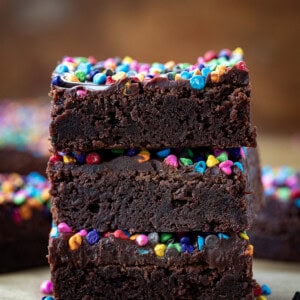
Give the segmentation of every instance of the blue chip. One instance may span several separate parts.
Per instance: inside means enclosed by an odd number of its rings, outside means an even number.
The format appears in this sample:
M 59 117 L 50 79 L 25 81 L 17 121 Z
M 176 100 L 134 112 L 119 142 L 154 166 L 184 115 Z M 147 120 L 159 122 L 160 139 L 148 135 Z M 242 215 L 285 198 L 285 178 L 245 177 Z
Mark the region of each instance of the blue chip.
M 183 244 L 190 244 L 190 238 L 188 236 L 184 236 L 180 239 L 180 243 Z
M 90 73 L 92 70 L 92 64 L 90 63 L 80 63 L 77 68 L 77 71 L 83 71 L 86 75 Z
M 122 64 L 116 67 L 116 72 L 123 72 L 127 73 L 130 69 L 129 64 Z
M 182 79 L 186 79 L 187 80 L 191 78 L 193 76 L 187 71 L 183 71 L 183 73 L 182 71 L 180 75 Z
M 206 80 L 205 82 L 205 77 L 200 75 L 197 75 L 193 76 L 190 80 L 190 84 L 193 89 L 195 89 L 200 90 L 204 88 L 205 86 Z
M 58 66 L 56 67 L 54 72 L 58 74 L 60 74 L 64 73 L 69 72 L 69 69 L 66 65 L 62 64 L 58 64 L 60 65 L 56 65 Z
M 94 75 L 93 78 L 93 83 L 96 84 L 105 84 L 107 76 L 105 74 L 101 73 L 98 73 Z
M 261 284 L 262 294 L 265 295 L 270 295 L 271 294 L 271 290 L 267 285 L 263 284 L 262 286 Z
M 202 76 L 207 77 L 210 72 L 211 74 L 211 72 L 210 68 L 209 68 L 203 67 L 205 68 L 202 68 L 201 72 Z
M 86 237 L 87 240 L 90 245 L 92 245 L 98 242 L 100 238 L 100 234 L 94 229 L 92 231 L 88 232 L 87 236 Z
M 195 171 L 199 173 L 203 173 L 202 174 L 205 172 L 206 168 L 206 162 L 204 161 L 200 161 L 196 163 L 194 167 Z
M 300 208 L 300 198 L 297 198 L 297 200 L 296 198 L 294 202 L 296 207 L 299 208 Z
M 60 76 L 56 76 L 52 78 L 51 84 L 56 86 L 60 86 L 62 84 L 62 80 L 61 80 Z
M 171 149 L 170 151 L 170 148 L 166 148 L 166 149 L 161 150 L 157 152 L 156 153 L 156 154 L 158 157 L 163 158 L 167 157 L 170 153 Z
M 201 252 L 203 250 L 204 244 L 204 238 L 202 236 L 198 236 L 197 239 L 198 248 Z
M 222 233 L 218 233 L 218 238 L 221 239 L 227 239 L 225 240 L 229 239 L 229 235 Z
M 149 250 L 145 249 L 139 249 L 137 250 L 140 255 L 144 255 L 149 254 Z
M 234 165 L 239 168 L 243 173 L 244 169 L 243 165 L 239 162 L 234 162 Z

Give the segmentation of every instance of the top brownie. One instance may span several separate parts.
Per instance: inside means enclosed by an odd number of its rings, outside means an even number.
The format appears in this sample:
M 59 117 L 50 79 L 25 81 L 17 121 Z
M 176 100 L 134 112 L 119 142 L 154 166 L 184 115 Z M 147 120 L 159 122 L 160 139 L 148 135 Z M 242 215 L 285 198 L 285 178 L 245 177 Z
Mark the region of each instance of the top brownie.
M 50 95 L 53 99 L 52 104 L 52 121 L 50 127 L 51 142 L 55 151 L 89 151 L 99 149 L 150 148 L 179 147 L 225 147 L 256 146 L 256 132 L 250 121 L 250 91 L 248 70 L 243 60 L 242 49 L 238 48 L 233 51 L 223 50 L 218 54 L 212 51 L 207 52 L 203 57 L 199 57 L 195 65 L 185 63 L 177 64 L 172 61 L 162 64 L 158 63 L 148 64 L 140 63 L 126 56 L 123 60 L 114 57 L 98 62 L 93 58 L 73 57 L 65 57 L 55 70 L 53 75 Z

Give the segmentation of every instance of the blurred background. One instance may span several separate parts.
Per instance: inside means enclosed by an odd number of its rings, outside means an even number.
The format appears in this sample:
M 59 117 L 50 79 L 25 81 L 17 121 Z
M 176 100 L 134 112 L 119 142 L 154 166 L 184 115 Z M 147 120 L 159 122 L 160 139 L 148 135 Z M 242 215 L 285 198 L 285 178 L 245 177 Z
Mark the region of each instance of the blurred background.
M 300 62 L 300 1 L 218 1 L 214 0 L 204 1 L 188 0 L 184 1 L 158 0 L 145 1 L 123 0 L 118 1 L 40 0 L 0 0 L 0 55 L 1 59 L 0 86 L 0 99 L 38 97 L 48 94 L 51 71 L 63 55 L 76 56 L 95 56 L 98 60 L 113 56 L 123 56 L 128 55 L 142 61 L 151 62 L 156 61 L 165 62 L 171 59 L 180 62 L 195 62 L 197 57 L 210 49 L 220 50 L 224 48 L 233 49 L 238 46 L 244 48 L 246 61 L 250 70 L 253 92 L 252 121 L 257 126 L 263 145 L 268 144 L 268 149 L 274 148 L 277 152 L 277 141 L 282 144 L 284 138 L 285 150 L 298 151 L 300 147 L 300 82 L 299 78 Z M 264 162 L 268 163 L 268 152 L 263 153 Z M 299 166 L 298 157 L 294 156 L 293 163 Z M 278 153 L 279 163 L 282 156 L 282 148 Z

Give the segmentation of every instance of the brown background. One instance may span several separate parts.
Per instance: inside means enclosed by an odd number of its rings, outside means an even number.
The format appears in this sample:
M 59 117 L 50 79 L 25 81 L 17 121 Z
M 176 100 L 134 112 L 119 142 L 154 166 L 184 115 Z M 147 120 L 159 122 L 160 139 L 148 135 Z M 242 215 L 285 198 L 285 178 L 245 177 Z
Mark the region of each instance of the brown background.
M 0 0 L 0 56 L 1 60 L 0 83 L 0 98 L 32 97 L 46 95 L 48 91 L 51 72 L 58 60 L 65 55 L 94 56 L 100 60 L 110 56 L 122 56 L 129 55 L 143 61 L 165 61 L 170 60 L 194 62 L 197 57 L 210 49 L 234 48 L 239 45 L 245 50 L 247 63 L 251 73 L 253 92 L 253 122 L 258 126 L 259 132 L 282 132 L 296 135 L 300 133 L 300 21 L 300 1 L 216 1 L 166 0 L 136 1 L 124 0 L 117 1 L 41 0 Z

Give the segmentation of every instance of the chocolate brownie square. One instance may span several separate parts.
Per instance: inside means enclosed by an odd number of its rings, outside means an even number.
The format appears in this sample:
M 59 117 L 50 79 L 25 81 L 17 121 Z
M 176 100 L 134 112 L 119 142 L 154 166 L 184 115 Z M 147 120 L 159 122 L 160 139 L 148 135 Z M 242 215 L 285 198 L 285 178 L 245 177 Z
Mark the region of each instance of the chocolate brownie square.
M 106 233 L 97 233 L 93 230 L 66 233 L 68 226 L 58 226 L 63 232 L 58 233 L 59 229 L 53 231 L 49 246 L 49 260 L 54 288 L 54 295 L 56 299 L 87 299 L 222 299 L 253 299 L 254 280 L 252 278 L 252 247 L 248 240 L 242 239 L 238 234 L 210 233 L 197 232 L 189 233 L 168 233 L 168 237 L 163 233 L 149 233 L 147 238 L 147 233 L 130 235 L 124 232 L 125 236 Z M 142 247 L 141 240 L 141 235 L 146 239 Z M 152 238 L 156 235 L 157 240 Z
M 186 147 L 199 147 L 206 146 L 223 148 L 227 147 L 256 146 L 256 131 L 250 122 L 250 90 L 248 70 L 243 60 L 242 53 L 238 50 L 224 55 L 198 60 L 197 64 L 176 64 L 172 62 L 164 64 L 140 64 L 132 61 L 116 59 L 97 62 L 93 59 L 75 58 L 67 57 L 55 69 L 52 82 L 50 95 L 52 99 L 52 121 L 50 126 L 51 144 L 56 151 L 89 151 L 103 149 Z
M 100 231 L 114 230 L 118 227 L 127 228 L 133 231 L 240 231 L 249 228 L 254 214 L 260 208 L 262 191 L 259 164 L 257 152 L 254 148 L 245 149 L 241 148 L 223 150 L 199 149 L 167 149 L 151 152 L 145 150 L 137 151 L 132 156 L 133 150 L 126 151 L 116 154 L 109 150 L 96 153 L 88 154 L 85 161 L 79 163 L 76 157 L 85 157 L 80 154 L 59 156 L 50 159 L 48 167 L 48 174 L 51 182 L 52 208 L 53 217 L 56 223 L 65 222 L 77 230 L 82 227 L 95 228 Z M 90 164 L 89 160 L 92 155 L 101 157 L 102 161 L 95 164 Z M 173 153 L 164 158 L 157 156 L 165 151 Z M 231 165 L 226 168 L 221 168 L 227 164 Z

